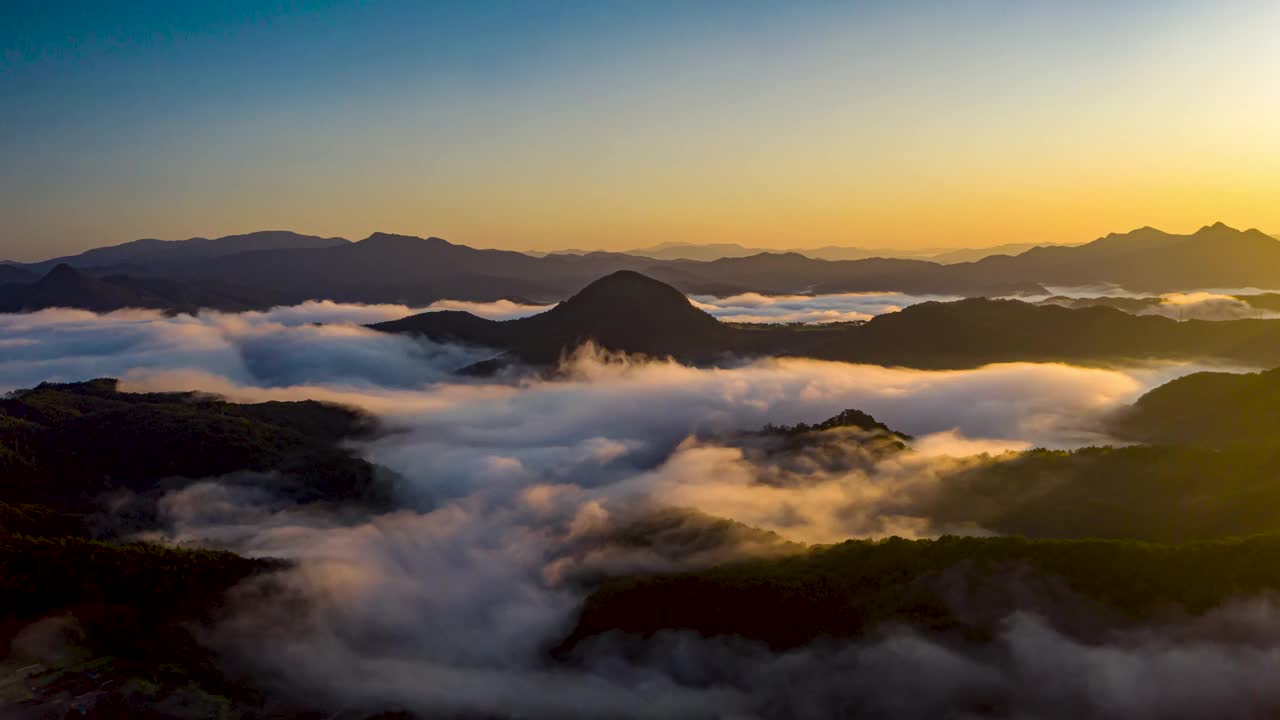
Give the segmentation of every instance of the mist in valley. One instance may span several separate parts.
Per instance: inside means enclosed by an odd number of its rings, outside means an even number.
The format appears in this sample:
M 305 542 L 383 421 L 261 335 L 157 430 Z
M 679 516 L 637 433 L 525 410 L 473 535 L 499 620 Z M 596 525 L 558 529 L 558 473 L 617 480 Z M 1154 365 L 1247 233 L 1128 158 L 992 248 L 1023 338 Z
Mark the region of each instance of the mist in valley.
M 1010 612 L 988 644 L 931 637 L 907 626 L 778 653 L 758 644 L 668 630 L 640 646 L 601 636 L 568 663 L 554 660 L 549 650 L 570 631 L 587 594 L 604 578 L 706 568 L 725 563 L 803 553 L 805 546 L 861 538 L 996 534 L 989 528 L 930 517 L 931 504 L 955 473 L 1009 461 L 1032 447 L 1065 449 L 1110 443 L 1105 418 L 1167 381 L 1206 368 L 1190 362 L 1103 369 L 1052 363 L 1007 363 L 960 371 L 928 371 L 784 358 L 744 359 L 730 366 L 702 368 L 581 347 L 551 373 L 515 370 L 494 378 L 464 379 L 450 373 L 485 357 L 485 350 L 374 332 L 361 325 L 404 312 L 406 308 L 311 303 L 256 313 L 177 315 L 131 310 L 103 315 L 62 309 L 0 318 L 0 385 L 14 390 L 41 382 L 120 376 L 124 392 L 205 390 L 238 402 L 313 399 L 353 406 L 377 418 L 379 434 L 353 444 L 356 454 L 397 477 L 394 509 L 376 512 L 299 505 L 243 478 L 201 477 L 158 499 L 159 527 L 137 538 L 182 547 L 213 547 L 294 564 L 232 590 L 225 614 L 198 635 L 231 673 L 298 700 L 367 713 L 398 708 L 433 716 L 592 717 L 823 717 L 846 712 L 927 717 L 956 704 L 1033 716 L 1193 717 L 1210 708 L 1249 714 L 1275 703 L 1266 680 L 1280 656 L 1274 606 L 1267 600 L 1231 602 L 1207 616 L 1131 628 L 1083 641 L 1057 630 L 1033 603 Z M 856 428 L 833 430 L 801 448 L 774 448 L 762 427 L 818 422 L 849 408 L 864 410 L 907 439 L 902 451 L 884 450 L 885 433 Z M 1246 645 L 1221 629 L 1242 623 L 1258 630 Z M 1151 693 L 1152 678 L 1177 693 Z

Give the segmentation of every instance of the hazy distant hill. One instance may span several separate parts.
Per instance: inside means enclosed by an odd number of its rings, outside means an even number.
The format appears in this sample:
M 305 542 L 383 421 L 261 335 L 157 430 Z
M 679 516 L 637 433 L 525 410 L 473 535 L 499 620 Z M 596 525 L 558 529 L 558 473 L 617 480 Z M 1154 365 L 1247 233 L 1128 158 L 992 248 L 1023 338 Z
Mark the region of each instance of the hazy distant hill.
M 764 248 L 753 248 L 734 243 L 714 243 L 704 244 L 671 242 L 653 246 L 622 251 L 626 254 L 665 260 L 686 260 L 709 261 L 729 257 L 743 257 L 771 251 Z
M 750 247 L 735 243 L 694 243 L 668 242 L 652 246 L 619 251 L 623 254 L 662 260 L 692 260 L 705 262 L 726 258 L 739 258 L 765 253 L 784 252 L 776 248 Z M 827 246 L 819 248 L 810 248 L 789 250 L 816 259 L 839 260 L 850 260 L 879 257 L 924 259 L 942 250 L 873 249 L 839 246 Z M 527 254 L 537 257 L 552 255 L 586 255 L 596 251 L 575 248 L 552 251 L 528 251 Z
M 982 248 L 964 248 L 937 252 L 926 257 L 931 261 L 946 264 L 952 264 L 966 262 L 975 262 L 984 258 L 999 255 L 1017 255 L 1039 247 L 1078 247 L 1078 245 L 1037 243 L 1012 243 Z
M 672 357 L 692 363 L 710 362 L 725 356 L 781 355 L 926 368 L 961 368 L 1002 361 L 1067 361 L 1101 363 L 1170 359 L 1215 358 L 1267 366 L 1280 365 L 1280 320 L 1178 321 L 1163 317 L 1131 315 L 1109 307 L 1077 309 L 1034 305 L 1014 300 L 972 299 L 949 303 L 928 302 L 874 318 L 866 323 L 807 327 L 722 324 L 693 307 L 676 289 L 632 272 L 619 272 L 596 281 L 568 301 L 543 314 L 511 321 L 492 321 L 461 312 L 426 313 L 372 326 L 378 330 L 421 334 L 434 339 L 494 348 L 514 359 L 547 365 L 589 338 L 608 349 Z
M 939 248 L 867 248 L 843 246 L 829 246 L 796 249 L 791 251 L 813 259 L 828 260 L 857 260 L 871 258 L 909 259 L 926 260 L 946 264 L 975 261 L 992 255 L 1020 253 L 1038 246 L 1033 243 L 1016 243 L 989 247 L 949 249 Z M 750 247 L 734 243 L 691 243 L 669 242 L 647 247 L 621 251 L 625 254 L 665 260 L 684 260 L 709 261 L 725 258 L 738 258 L 767 253 L 779 253 L 778 249 Z M 591 252 L 577 248 L 552 252 L 532 252 L 528 254 L 540 257 L 552 254 L 586 254 Z
M 687 260 L 710 261 L 725 258 L 738 258 L 767 253 L 782 252 L 776 248 L 755 248 L 733 243 L 714 243 L 706 244 L 673 242 L 623 251 L 627 254 L 666 260 Z M 874 249 L 854 247 L 827 246 L 819 248 L 796 249 L 792 251 L 814 259 L 833 260 L 855 260 L 876 257 L 923 259 L 932 254 L 930 250 Z

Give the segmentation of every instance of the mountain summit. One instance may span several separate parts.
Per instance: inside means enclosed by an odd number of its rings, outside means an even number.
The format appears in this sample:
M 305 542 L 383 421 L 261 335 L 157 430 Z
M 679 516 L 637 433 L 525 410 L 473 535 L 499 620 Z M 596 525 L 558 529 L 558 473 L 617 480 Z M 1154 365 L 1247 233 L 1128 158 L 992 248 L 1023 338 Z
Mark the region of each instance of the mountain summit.
M 656 356 L 668 356 L 694 361 L 711 359 L 728 345 L 731 331 L 712 317 L 693 306 L 676 288 L 633 271 L 619 271 L 596 280 L 568 299 L 545 313 L 515 320 L 491 321 L 463 312 L 430 312 L 371 326 L 377 330 L 425 335 L 436 340 L 458 341 L 502 349 L 524 362 L 550 364 L 583 343 L 593 342 L 607 349 Z
M 604 335 L 609 335 L 624 327 L 631 331 L 641 328 L 660 329 L 667 332 L 713 332 L 720 326 L 714 318 L 693 306 L 685 295 L 672 286 L 637 272 L 625 270 L 612 273 L 589 284 L 579 292 L 544 315 L 555 319 L 557 325 L 570 325 Z

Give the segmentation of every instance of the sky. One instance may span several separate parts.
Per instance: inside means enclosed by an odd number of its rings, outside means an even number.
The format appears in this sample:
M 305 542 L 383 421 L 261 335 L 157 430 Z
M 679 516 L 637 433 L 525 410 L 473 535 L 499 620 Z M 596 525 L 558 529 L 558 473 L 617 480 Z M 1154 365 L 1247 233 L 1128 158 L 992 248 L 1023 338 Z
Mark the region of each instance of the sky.
M 600 0 L 589 2 L 241 2 L 48 2 L 4 2 L 0 15 L 0 258 L 34 260 L 143 237 L 178 238 L 278 229 L 359 239 L 375 231 L 437 236 L 479 247 L 628 249 L 664 242 L 733 242 L 762 247 L 963 247 L 1015 242 L 1077 242 L 1146 225 L 1184 233 L 1216 221 L 1280 233 L 1280 4 L 1273 0 L 1118 2 L 687 2 Z

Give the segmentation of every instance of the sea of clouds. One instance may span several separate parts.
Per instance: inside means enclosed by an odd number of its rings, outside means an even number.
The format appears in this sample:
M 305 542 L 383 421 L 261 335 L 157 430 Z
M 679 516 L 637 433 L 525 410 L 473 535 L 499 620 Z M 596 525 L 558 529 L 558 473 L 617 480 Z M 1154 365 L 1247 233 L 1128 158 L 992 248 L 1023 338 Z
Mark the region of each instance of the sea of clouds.
M 1257 307 L 1250 303 L 1250 296 L 1270 295 L 1276 292 L 1252 288 L 1215 288 L 1155 294 L 1131 292 L 1117 286 L 1097 286 L 1093 287 L 1048 287 L 1049 295 L 1037 296 L 1025 296 L 1017 298 L 1027 302 L 1059 304 L 1069 307 L 1085 304 L 1071 301 L 1084 301 L 1113 299 L 1141 301 L 1134 307 L 1124 307 L 1125 311 L 1138 315 L 1155 315 L 1181 321 L 1193 320 L 1222 321 L 1245 319 L 1279 319 L 1280 313 L 1266 307 Z
M 695 295 L 688 297 L 694 306 L 724 322 L 807 324 L 846 322 L 862 322 L 924 302 L 951 302 L 962 298 L 948 295 L 918 295 L 899 292 L 870 292 L 809 295 L 770 295 L 747 293 L 723 297 Z M 1115 286 L 1048 288 L 1050 294 L 1010 298 L 1033 303 L 1051 303 L 1069 306 L 1107 299 L 1141 302 L 1126 304 L 1120 309 L 1138 315 L 1154 315 L 1182 321 L 1197 320 L 1275 319 L 1280 317 L 1276 311 L 1251 305 L 1247 298 L 1267 292 L 1254 288 L 1214 289 L 1155 294 L 1134 293 Z M 505 300 L 489 303 L 462 302 L 445 300 L 434 303 L 424 310 L 460 310 L 495 320 L 515 319 L 545 311 L 553 306 L 524 305 Z M 388 309 L 395 306 L 379 306 Z
M 1200 367 L 1183 363 L 1112 369 L 1018 362 L 960 371 L 926 371 L 792 359 L 766 359 L 713 369 L 635 360 L 584 347 L 555 374 L 463 380 L 451 373 L 492 353 L 371 331 L 362 324 L 404 316 L 409 308 L 311 303 L 259 313 L 178 315 L 136 310 L 99 315 L 70 309 L 0 316 L 0 390 L 108 376 L 122 378 L 125 390 L 206 390 L 240 401 L 319 399 L 357 406 L 377 416 L 388 432 L 355 450 L 403 479 L 399 510 L 358 516 L 295 506 L 225 478 L 205 478 L 160 500 L 167 530 L 148 539 L 296 560 L 296 566 L 269 581 L 306 601 L 286 607 L 258 601 L 260 587 L 240 588 L 228 619 L 204 640 L 267 687 L 339 709 L 372 710 L 399 707 L 426 714 L 513 717 L 935 717 L 957 704 L 991 696 L 1014 717 L 1197 717 L 1205 714 L 1245 717 L 1280 704 L 1273 677 L 1280 664 L 1280 615 L 1268 602 L 1229 607 L 1190 625 L 1125 634 L 1091 646 L 1061 635 L 1034 614 L 1011 615 L 994 643 L 970 648 L 891 627 L 875 637 L 775 654 L 764 648 L 673 633 L 652 643 L 647 657 L 612 652 L 604 642 L 577 665 L 558 664 L 547 652 L 569 629 L 592 582 L 611 574 L 683 569 L 796 551 L 796 544 L 891 535 L 925 537 L 944 532 L 911 505 L 958 468 L 993 462 L 1032 446 L 1071 447 L 1100 441 L 1103 418 L 1149 389 Z M 818 422 L 847 408 L 861 409 L 914 439 L 915 452 L 885 457 L 865 452 L 854 438 L 788 463 L 762 462 L 742 436 L 769 423 Z M 1256 640 L 1243 644 L 1205 628 L 1212 622 L 1249 626 Z M 708 518 L 726 518 L 778 534 L 726 533 Z M 884 297 L 856 306 L 868 310 L 892 304 Z
M 757 293 L 747 293 L 726 297 L 694 296 L 690 298 L 696 307 L 725 322 L 756 323 L 801 323 L 806 324 L 865 321 L 882 314 L 898 311 L 911 305 L 929 301 L 949 301 L 961 299 L 954 296 L 930 295 L 913 295 L 897 292 L 877 293 L 846 293 L 815 295 L 765 295 Z

